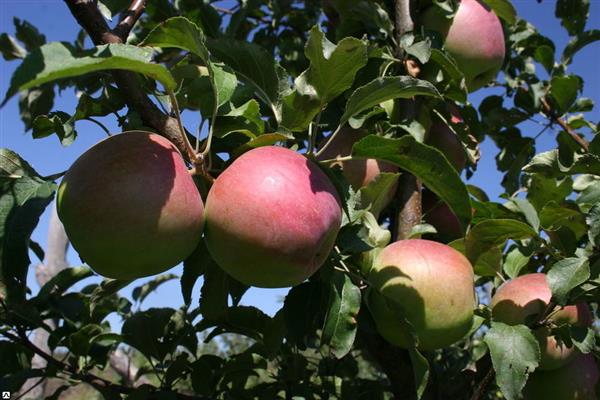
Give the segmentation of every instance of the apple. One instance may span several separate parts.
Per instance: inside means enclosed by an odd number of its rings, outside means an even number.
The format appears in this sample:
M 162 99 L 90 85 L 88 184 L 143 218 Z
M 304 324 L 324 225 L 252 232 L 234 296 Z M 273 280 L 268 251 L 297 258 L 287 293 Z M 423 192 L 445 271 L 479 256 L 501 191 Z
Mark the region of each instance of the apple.
M 216 180 L 210 190 L 206 201 L 205 220 L 205 238 L 208 249 L 214 259 L 228 274 L 248 285 L 269 288 L 293 286 L 301 283 L 321 267 L 332 249 L 341 224 L 342 214 L 340 200 L 332 183 L 319 167 L 302 155 L 283 147 L 267 146 L 250 150 L 235 160 Z
M 423 217 L 425 221 L 435 227 L 441 239 L 447 242 L 457 239 L 463 236 L 463 232 L 459 220 L 446 203 L 442 201 L 432 192 L 428 190 L 424 190 L 422 196 L 422 201 Z
M 132 279 L 161 273 L 182 261 L 195 249 L 201 239 L 203 220 L 203 202 L 180 153 L 170 141 L 156 134 L 139 131 L 131 131 L 112 136 L 98 143 L 82 154 L 68 170 L 58 189 L 57 200 L 57 210 L 70 241 L 82 260 L 102 276 L 118 279 Z
M 407 349 L 412 343 L 410 332 L 400 317 L 401 314 L 410 324 L 418 342 L 418 349 L 431 350 L 448 346 L 463 338 L 469 331 L 472 325 L 474 309 L 476 304 L 473 269 L 468 260 L 460 253 L 447 245 L 423 239 L 400 240 L 389 245 L 376 255 L 372 268 L 368 276 L 371 287 L 368 294 L 367 303 L 379 332 L 388 342 Z
M 335 161 L 331 163 L 331 166 L 341 166 L 343 175 L 354 190 L 358 190 L 376 179 L 381 172 L 396 173 L 400 170 L 395 165 L 374 159 L 358 159 L 339 162 Z M 318 160 L 322 161 L 350 155 L 352 151 L 352 146 L 358 141 L 368 135 L 366 131 L 344 127 L 338 133 L 331 142 L 319 156 Z M 384 196 L 385 200 L 381 204 L 389 204 L 394 197 L 397 189 L 397 182 L 388 191 Z
M 526 324 L 543 313 L 551 299 L 552 294 L 544 273 L 532 273 L 515 278 L 502 285 L 497 291 L 491 300 L 492 316 L 494 320 L 511 325 Z M 533 331 L 540 345 L 541 357 L 539 369 L 548 370 L 560 368 L 571 361 L 578 353 L 575 347 L 569 347 L 555 336 L 551 336 L 547 327 L 539 327 Z M 588 306 L 584 302 L 576 305 L 569 305 L 558 309 L 551 314 L 549 321 L 557 325 L 567 324 L 583 326 L 590 326 L 592 317 Z
M 493 11 L 480 0 L 461 0 L 458 9 L 452 21 L 446 17 L 438 6 L 432 5 L 425 10 L 422 17 L 423 26 L 429 30 L 438 31 L 444 39 L 444 47 L 452 56 L 455 60 L 459 69 L 463 72 L 468 90 L 472 92 L 480 88 L 493 80 L 501 68 L 505 58 L 505 43 L 503 29 L 499 19 Z
M 573 361 L 561 368 L 549 371 L 541 371 L 537 370 L 531 374 L 523 391 L 524 400 L 546 400 L 550 399 L 563 400 L 597 400 L 596 387 L 600 376 L 597 364 L 594 358 L 591 354 L 579 354 Z

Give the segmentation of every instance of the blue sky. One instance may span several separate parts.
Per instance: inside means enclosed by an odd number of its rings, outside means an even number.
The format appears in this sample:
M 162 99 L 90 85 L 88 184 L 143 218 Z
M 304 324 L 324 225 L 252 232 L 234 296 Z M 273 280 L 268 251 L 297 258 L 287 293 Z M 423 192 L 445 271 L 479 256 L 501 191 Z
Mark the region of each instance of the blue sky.
M 18 100 L 15 96 L 0 112 L 0 147 L 6 147 L 15 151 L 32 164 L 40 174 L 47 175 L 66 170 L 83 151 L 105 136 L 99 127 L 88 121 L 81 121 L 76 124 L 79 135 L 74 144 L 68 147 L 62 147 L 56 137 L 33 140 L 30 133 L 25 131 L 18 112 Z M 62 0 L 0 0 L 0 32 L 7 32 L 14 35 L 13 17 L 27 20 L 39 28 L 49 41 L 73 40 L 79 28 Z M 555 1 L 545 0 L 540 4 L 533 0 L 512 0 L 519 15 L 534 24 L 541 32 L 555 41 L 559 54 L 569 39 L 554 15 Z M 582 76 L 585 81 L 583 95 L 600 102 L 600 79 L 599 74 L 600 54 L 600 43 L 594 43 L 578 53 L 570 70 Z M 502 176 L 496 170 L 494 157 L 498 151 L 490 140 L 485 140 L 481 147 L 482 156 L 476 172 L 469 182 L 482 188 L 495 200 L 502 191 L 500 184 Z M 256 306 L 272 316 L 280 307 L 280 300 L 289 289 L 260 289 L 252 288 L 244 297 L 241 303 Z M 146 300 L 144 307 L 177 307 L 183 303 L 178 281 L 171 281 L 163 286 Z M 0 90 L 2 98 L 8 87 L 10 76 L 19 63 L 0 60 Z M 63 110 L 70 113 L 75 109 L 76 101 L 73 91 L 65 91 L 55 100 L 55 110 Z M 591 10 L 587 28 L 600 29 L 600 0 L 591 0 Z M 33 236 L 34 240 L 45 246 L 49 211 L 47 210 Z M 539 138 L 538 151 L 543 151 L 554 147 L 554 132 L 548 131 Z M 184 123 L 191 132 L 196 130 L 198 122 L 196 116 L 189 113 L 184 113 Z M 488 89 L 483 89 L 470 96 L 470 101 L 476 105 L 486 96 L 495 91 Z M 524 134 L 533 136 L 541 130 L 537 124 L 523 125 Z M 113 131 L 117 131 L 116 120 L 108 118 L 102 121 Z M 68 260 L 74 265 L 80 264 L 77 256 L 71 249 Z M 600 111 L 589 114 L 591 120 L 600 122 Z M 145 280 L 140 280 L 123 290 L 125 294 Z M 195 288 L 194 301 L 197 303 L 200 281 Z M 31 268 L 29 282 L 36 288 Z M 181 274 L 181 267 L 175 267 L 172 272 Z

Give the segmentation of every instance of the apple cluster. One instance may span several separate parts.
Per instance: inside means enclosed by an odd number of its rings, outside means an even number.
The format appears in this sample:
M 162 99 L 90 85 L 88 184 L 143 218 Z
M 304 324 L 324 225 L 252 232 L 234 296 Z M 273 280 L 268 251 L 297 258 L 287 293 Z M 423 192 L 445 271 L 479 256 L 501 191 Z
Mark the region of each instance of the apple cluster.
M 59 188 L 57 200 L 58 212 L 72 243 L 82 260 L 103 276 L 121 279 L 133 279 L 163 272 L 186 259 L 203 239 L 215 262 L 231 276 L 248 285 L 269 288 L 295 286 L 309 278 L 323 265 L 333 248 L 342 222 L 342 204 L 335 187 L 320 167 L 304 155 L 283 147 L 268 146 L 252 149 L 235 159 L 214 181 L 204 204 L 182 156 L 172 143 L 157 134 L 135 131 L 115 135 L 98 143 L 82 155 L 67 172 Z M 446 244 L 424 239 L 399 240 L 376 252 L 364 274 L 369 286 L 365 300 L 378 330 L 387 341 L 400 347 L 432 350 L 455 344 L 471 331 L 476 303 L 473 267 L 464 255 Z M 424 28 L 438 31 L 444 39 L 444 45 L 464 74 L 468 91 L 474 91 L 494 78 L 502 65 L 505 49 L 503 29 L 497 16 L 479 0 L 462 0 L 453 19 L 446 18 L 434 6 L 422 13 Z M 525 391 L 529 399 L 555 398 L 584 399 L 598 379 L 598 371 L 593 360 L 561 340 L 544 324 L 534 330 L 542 352 L 540 370 L 534 373 Z M 530 274 L 513 279 L 498 290 L 491 304 L 494 319 L 511 325 L 529 323 L 544 311 L 550 301 L 551 293 L 544 274 Z M 451 125 L 464 123 L 456 106 L 448 103 L 448 120 L 433 120 L 425 143 L 441 151 L 459 174 L 466 167 L 466 151 Z M 424 220 L 435 227 L 440 241 L 448 242 L 464 235 L 459 221 L 447 206 L 426 188 L 423 194 Z M 366 186 L 384 172 L 398 172 L 397 166 L 375 159 L 334 161 L 328 166 L 341 168 L 345 178 L 356 191 Z M 339 132 L 318 159 L 322 162 L 351 154 L 352 145 L 370 132 L 346 127 Z M 591 322 L 590 312 L 585 303 L 557 309 L 549 318 L 550 325 L 588 326 Z M 398 189 L 395 185 L 383 197 L 390 203 Z

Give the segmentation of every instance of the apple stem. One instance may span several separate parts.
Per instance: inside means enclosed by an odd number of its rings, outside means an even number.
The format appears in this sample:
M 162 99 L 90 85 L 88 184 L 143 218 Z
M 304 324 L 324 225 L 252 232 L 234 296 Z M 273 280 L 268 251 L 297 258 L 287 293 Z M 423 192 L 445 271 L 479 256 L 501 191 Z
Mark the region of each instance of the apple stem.
M 170 99 L 172 111 L 174 112 L 178 125 L 180 132 L 187 154 L 194 165 L 198 162 L 198 157 L 195 152 L 188 138 L 182 123 L 180 112 L 177 100 L 175 95 L 172 90 L 168 90 L 168 95 Z
M 200 138 L 202 130 L 203 127 L 206 120 L 207 119 L 205 119 L 201 117 L 201 121 L 198 127 L 196 138 L 195 149 L 195 153 L 197 153 L 199 152 L 200 144 Z
M 108 128 L 103 124 L 99 121 L 91 117 L 88 117 L 84 119 L 87 120 L 95 124 L 101 128 L 106 134 L 108 137 L 112 136 Z
M 321 149 L 320 149 L 315 153 L 315 157 L 317 157 L 322 154 L 331 143 L 337 134 L 338 134 L 342 127 L 341 123 L 336 129 L 329 137 Z

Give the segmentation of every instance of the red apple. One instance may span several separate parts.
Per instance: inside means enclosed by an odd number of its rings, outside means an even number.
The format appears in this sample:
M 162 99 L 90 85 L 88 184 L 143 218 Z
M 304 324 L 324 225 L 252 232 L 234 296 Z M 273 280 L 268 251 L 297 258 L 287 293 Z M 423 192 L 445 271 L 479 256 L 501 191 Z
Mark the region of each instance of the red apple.
M 398 316 L 400 313 L 411 324 L 418 341 L 418 347 L 423 350 L 431 350 L 451 345 L 465 336 L 472 325 L 473 313 L 476 303 L 474 288 L 474 276 L 472 266 L 462 254 L 447 245 L 427 240 L 414 239 L 398 241 L 387 246 L 375 257 L 368 279 L 372 286 L 367 299 L 368 305 L 379 332 L 390 343 L 406 348 L 410 346 L 411 340 L 409 332 Z
M 57 210 L 71 243 L 82 259 L 98 273 L 107 277 L 121 279 L 131 279 L 161 273 L 182 261 L 195 249 L 201 238 L 203 215 L 203 202 L 178 149 L 168 140 L 158 135 L 146 132 L 132 131 L 113 136 L 98 143 L 79 157 L 67 172 L 59 188 L 57 198 Z
M 536 371 L 531 374 L 523 391 L 524 400 L 547 400 L 551 399 L 562 400 L 597 400 L 596 386 L 600 376 L 597 364 L 594 358 L 591 354 L 584 355 L 580 354 L 571 362 L 561 368 L 549 371 Z
M 341 211 L 340 200 L 333 185 L 319 167 L 305 157 L 287 148 L 270 146 L 253 149 L 236 159 L 215 181 L 206 199 L 205 224 L 205 237 L 207 246 L 214 259 L 228 274 L 248 285 L 270 288 L 292 286 L 301 283 L 319 269 L 332 249 L 341 223 Z
M 496 15 L 486 4 L 479 0 L 461 0 L 456 14 L 452 20 L 447 19 L 442 13 L 439 7 L 433 5 L 426 9 L 423 15 L 423 24 L 426 29 L 437 31 L 443 36 L 445 49 L 449 52 L 456 61 L 459 69 L 463 72 L 468 90 L 471 92 L 476 90 L 493 80 L 503 65 L 505 54 L 505 43 L 503 29 L 499 19 Z
M 525 324 L 543 313 L 551 299 L 552 294 L 546 279 L 546 275 L 541 273 L 533 273 L 514 278 L 500 287 L 492 298 L 491 306 L 493 319 L 510 325 Z M 574 346 L 569 347 L 554 336 L 550 336 L 547 328 L 541 327 L 533 331 L 540 344 L 541 356 L 539 370 L 549 370 L 559 368 L 570 362 L 579 353 Z M 566 324 L 586 326 L 591 323 L 591 314 L 588 306 L 584 302 L 576 305 L 570 305 L 552 312 L 549 320 L 557 325 Z

